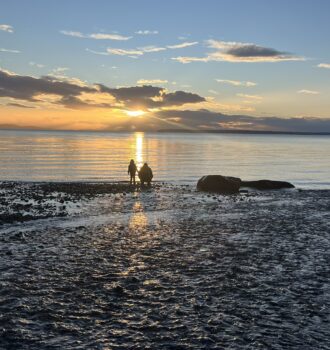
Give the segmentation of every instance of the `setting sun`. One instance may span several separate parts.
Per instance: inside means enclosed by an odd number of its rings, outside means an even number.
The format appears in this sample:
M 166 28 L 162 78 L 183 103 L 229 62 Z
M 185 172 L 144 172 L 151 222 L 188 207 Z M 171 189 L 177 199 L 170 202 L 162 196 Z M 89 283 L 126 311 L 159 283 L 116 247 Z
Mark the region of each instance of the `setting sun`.
M 143 115 L 147 112 L 141 110 L 138 110 L 134 111 L 125 111 L 128 116 L 134 117 L 138 117 Z

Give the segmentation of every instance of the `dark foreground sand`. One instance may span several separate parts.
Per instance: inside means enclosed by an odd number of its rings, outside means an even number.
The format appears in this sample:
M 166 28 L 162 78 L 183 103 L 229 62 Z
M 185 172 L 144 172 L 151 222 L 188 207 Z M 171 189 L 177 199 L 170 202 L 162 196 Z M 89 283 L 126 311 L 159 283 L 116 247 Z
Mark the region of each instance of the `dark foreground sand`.
M 130 191 L 125 184 L 75 184 L 24 184 L 2 183 L 0 189 L 0 349 L 329 349 L 330 339 L 330 191 L 302 191 L 254 192 L 232 196 L 211 196 L 196 192 L 193 187 L 158 183 L 150 190 Z

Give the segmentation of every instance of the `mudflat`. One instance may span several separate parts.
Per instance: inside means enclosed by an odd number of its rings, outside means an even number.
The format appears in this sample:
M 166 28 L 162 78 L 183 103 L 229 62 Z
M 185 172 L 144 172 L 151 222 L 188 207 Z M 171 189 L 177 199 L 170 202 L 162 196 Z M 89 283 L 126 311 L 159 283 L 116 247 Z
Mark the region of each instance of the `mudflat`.
M 327 349 L 329 340 L 330 276 L 330 190 L 289 190 L 264 192 L 252 191 L 225 196 L 197 192 L 194 186 L 157 183 L 150 189 L 130 188 L 127 184 L 13 183 L 1 183 L 0 218 L 0 348 L 35 349 L 45 348 L 90 349 L 217 349 L 221 348 L 286 349 L 310 348 Z

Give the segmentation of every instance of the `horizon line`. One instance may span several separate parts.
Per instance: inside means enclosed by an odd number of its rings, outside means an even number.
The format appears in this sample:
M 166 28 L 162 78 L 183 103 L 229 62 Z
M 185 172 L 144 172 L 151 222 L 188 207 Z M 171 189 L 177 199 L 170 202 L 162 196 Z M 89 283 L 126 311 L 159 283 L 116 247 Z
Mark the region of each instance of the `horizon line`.
M 273 135 L 271 134 L 296 135 L 311 135 L 330 136 L 330 132 L 320 132 L 298 131 L 291 131 L 269 130 L 259 130 L 237 129 L 230 129 L 216 130 L 212 129 L 204 130 L 173 129 L 146 130 L 97 130 L 83 129 L 79 130 L 75 129 L 47 129 L 32 127 L 0 127 L 0 131 L 19 131 L 54 132 L 83 132 L 106 133 L 137 133 L 141 132 L 146 133 L 191 133 L 196 134 L 200 133 L 239 134 L 266 134 Z

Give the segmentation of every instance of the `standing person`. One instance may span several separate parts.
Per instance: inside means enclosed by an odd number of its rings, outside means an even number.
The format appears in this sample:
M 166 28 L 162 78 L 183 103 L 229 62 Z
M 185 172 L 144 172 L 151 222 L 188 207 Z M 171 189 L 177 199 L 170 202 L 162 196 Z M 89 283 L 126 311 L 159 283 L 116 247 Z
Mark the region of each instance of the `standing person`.
M 131 186 L 133 181 L 134 186 L 136 185 L 135 176 L 136 176 L 137 168 L 135 163 L 133 159 L 131 159 L 131 160 L 128 167 L 128 173 L 130 176 L 130 184 Z
M 147 165 L 149 164 L 145 163 L 144 164 L 141 168 L 138 174 L 141 182 L 141 185 L 144 186 L 144 182 L 148 182 L 147 183 L 149 187 L 151 185 L 151 181 L 153 177 L 153 174 L 151 168 Z

